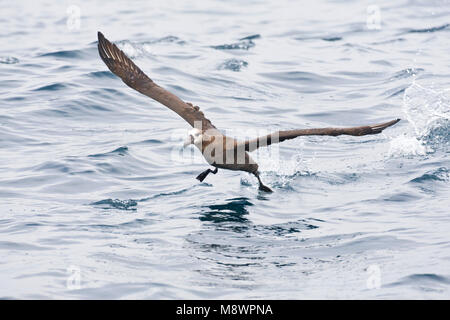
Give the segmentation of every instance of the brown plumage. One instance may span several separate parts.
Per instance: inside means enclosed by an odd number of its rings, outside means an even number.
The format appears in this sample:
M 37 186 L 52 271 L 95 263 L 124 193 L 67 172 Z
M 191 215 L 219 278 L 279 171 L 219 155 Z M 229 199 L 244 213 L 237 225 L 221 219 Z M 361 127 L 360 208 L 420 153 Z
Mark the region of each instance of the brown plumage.
M 101 32 L 98 32 L 98 49 L 101 58 L 111 71 L 123 80 L 125 84 L 143 94 L 161 103 L 178 114 L 194 128 L 190 134 L 190 144 L 194 144 L 202 153 L 207 162 L 215 167 L 215 171 L 208 169 L 200 174 L 196 179 L 203 181 L 209 173 L 217 173 L 217 168 L 245 171 L 253 174 L 258 178 L 260 190 L 271 192 L 269 188 L 262 183 L 258 172 L 258 165 L 253 160 L 248 153 L 261 147 L 306 135 L 321 135 L 334 136 L 345 135 L 360 136 L 380 133 L 386 128 L 397 123 L 400 119 L 394 120 L 376 125 L 342 128 L 323 128 L 280 131 L 264 136 L 245 141 L 238 141 L 233 138 L 224 136 L 204 115 L 198 107 L 184 101 L 155 83 L 120 50 L 117 46 L 106 39 Z
M 113 73 L 122 79 L 125 84 L 143 94 L 150 97 L 166 106 L 175 112 L 183 118 L 193 127 L 196 121 L 201 122 L 203 130 L 212 129 L 216 129 L 199 109 L 199 107 L 186 103 L 173 94 L 154 83 L 140 68 L 135 65 L 133 61 L 126 56 L 117 46 L 106 39 L 101 32 L 98 32 L 98 47 L 100 56 L 104 62 Z
M 318 135 L 333 136 L 346 135 L 359 136 L 375 134 L 381 133 L 386 128 L 395 124 L 401 120 L 397 119 L 388 122 L 376 125 L 342 128 L 326 128 L 304 129 L 281 131 L 276 132 L 265 136 L 250 140 L 244 141 L 245 151 L 252 152 L 260 147 L 267 146 L 273 143 L 278 143 L 286 140 L 293 139 L 300 136 Z

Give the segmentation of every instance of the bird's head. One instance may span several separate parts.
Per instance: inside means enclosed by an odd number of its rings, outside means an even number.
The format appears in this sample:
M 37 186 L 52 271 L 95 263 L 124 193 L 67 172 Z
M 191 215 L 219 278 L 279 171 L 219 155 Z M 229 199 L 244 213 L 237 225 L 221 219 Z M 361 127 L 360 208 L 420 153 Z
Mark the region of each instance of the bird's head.
M 193 128 L 193 129 L 189 131 L 188 135 L 184 141 L 184 142 L 183 146 L 186 147 L 191 144 L 197 145 L 197 146 L 201 145 L 202 141 L 202 134 L 201 130 L 197 129 L 198 128 Z

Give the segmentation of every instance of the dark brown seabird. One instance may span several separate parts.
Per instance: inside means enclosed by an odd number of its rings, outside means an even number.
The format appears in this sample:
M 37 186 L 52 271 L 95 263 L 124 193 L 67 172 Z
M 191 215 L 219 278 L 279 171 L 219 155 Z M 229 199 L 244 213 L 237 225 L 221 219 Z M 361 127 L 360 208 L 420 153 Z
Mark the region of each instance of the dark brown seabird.
M 238 141 L 222 134 L 204 115 L 197 106 L 185 102 L 170 92 L 157 85 L 126 56 L 123 51 L 104 37 L 102 33 L 98 31 L 98 49 L 101 58 L 111 71 L 122 79 L 124 83 L 141 93 L 159 102 L 175 112 L 190 124 L 193 128 L 190 132 L 185 146 L 193 144 L 199 149 L 207 162 L 216 169 L 208 169 L 197 176 L 198 181 L 203 181 L 209 173 L 217 174 L 218 168 L 224 169 L 244 171 L 255 175 L 259 182 L 259 189 L 268 192 L 273 192 L 270 188 L 264 185 L 259 177 L 258 164 L 252 159 L 248 153 L 261 147 L 306 135 L 319 135 L 334 136 L 345 135 L 360 136 L 380 133 L 386 128 L 397 123 L 401 119 L 396 119 L 385 123 L 374 125 L 344 128 L 323 128 L 288 130 L 275 132 L 265 136 L 245 141 Z

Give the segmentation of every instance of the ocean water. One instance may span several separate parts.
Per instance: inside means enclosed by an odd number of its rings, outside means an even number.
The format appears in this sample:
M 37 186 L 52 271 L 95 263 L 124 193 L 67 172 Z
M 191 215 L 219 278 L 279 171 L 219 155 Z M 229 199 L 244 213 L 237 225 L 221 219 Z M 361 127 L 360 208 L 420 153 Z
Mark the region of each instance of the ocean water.
M 0 3 L 0 298 L 27 299 L 312 299 L 450 299 L 450 148 L 450 0 L 355 1 L 161 1 L 17 1 Z M 280 129 L 365 125 L 401 118 L 401 122 L 379 135 L 360 137 L 302 137 L 252 153 L 262 172 L 262 180 L 275 191 L 271 195 L 258 191 L 256 179 L 248 174 L 221 170 L 200 183 L 194 178 L 208 166 L 193 148 L 180 149 L 189 125 L 167 108 L 127 87 L 101 62 L 96 48 L 97 30 L 119 45 L 153 80 L 185 100 L 200 106 L 214 124 L 228 134 L 242 139 Z

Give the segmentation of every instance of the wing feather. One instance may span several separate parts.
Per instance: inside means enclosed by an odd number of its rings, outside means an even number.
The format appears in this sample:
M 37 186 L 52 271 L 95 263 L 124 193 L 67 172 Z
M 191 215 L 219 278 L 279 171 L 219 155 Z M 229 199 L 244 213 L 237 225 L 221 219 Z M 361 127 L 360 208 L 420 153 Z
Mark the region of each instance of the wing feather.
M 216 130 L 215 126 L 213 126 L 210 120 L 205 117 L 198 107 L 183 101 L 175 95 L 153 82 L 132 60 L 127 57 L 125 53 L 114 44 L 107 40 L 101 32 L 98 32 L 98 49 L 100 57 L 111 71 L 116 75 L 122 79 L 124 83 L 141 93 L 161 103 L 175 112 L 184 119 L 192 126 L 204 131 L 213 129 Z
M 335 136 L 344 135 L 360 136 L 373 134 L 377 134 L 400 121 L 400 119 L 396 119 L 391 121 L 375 125 L 344 128 L 324 128 L 304 129 L 280 131 L 264 136 L 242 142 L 237 144 L 237 147 L 242 147 L 243 144 L 245 151 L 253 151 L 261 147 L 270 145 L 274 143 L 278 143 L 289 139 L 293 139 L 300 136 L 317 135 Z

